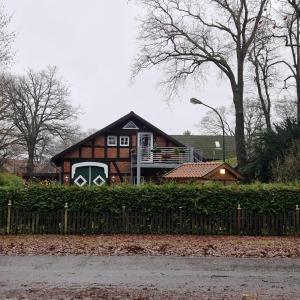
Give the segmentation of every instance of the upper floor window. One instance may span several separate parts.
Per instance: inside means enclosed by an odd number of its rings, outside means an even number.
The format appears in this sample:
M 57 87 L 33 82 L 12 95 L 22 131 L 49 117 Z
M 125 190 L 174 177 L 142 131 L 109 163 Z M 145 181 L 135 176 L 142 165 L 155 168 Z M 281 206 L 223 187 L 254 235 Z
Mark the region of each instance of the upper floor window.
M 120 146 L 127 147 L 125 146 L 129 146 L 129 136 L 120 136 Z
M 108 136 L 107 139 L 107 146 L 117 146 L 117 137 L 115 136 Z

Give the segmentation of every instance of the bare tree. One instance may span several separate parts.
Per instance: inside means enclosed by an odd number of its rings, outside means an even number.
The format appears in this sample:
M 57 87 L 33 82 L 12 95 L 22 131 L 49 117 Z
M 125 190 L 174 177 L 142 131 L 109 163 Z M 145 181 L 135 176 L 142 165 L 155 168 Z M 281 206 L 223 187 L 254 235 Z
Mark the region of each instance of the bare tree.
M 134 66 L 134 76 L 144 69 L 153 66 L 164 66 L 167 78 L 164 82 L 174 89 L 191 77 L 199 81 L 199 76 L 205 76 L 204 65 L 213 65 L 228 79 L 232 90 L 236 121 L 235 134 L 238 165 L 242 168 L 245 166 L 247 158 L 246 154 L 244 128 L 244 112 L 243 108 L 244 96 L 244 75 L 245 61 L 264 14 L 268 0 L 136 0 L 146 8 L 146 15 L 140 22 L 140 30 L 139 39 L 141 43 L 141 49 Z
M 15 37 L 14 33 L 9 31 L 8 26 L 12 18 L 5 14 L 4 7 L 2 3 L 0 3 L 0 68 L 2 72 L 9 66 L 12 61 L 14 54 L 12 50 L 12 45 L 14 41 Z M 6 159 L 14 152 L 13 150 L 15 146 L 15 138 L 13 134 L 13 128 L 12 124 L 7 121 L 6 114 L 7 106 L 0 97 L 0 167 L 4 163 Z
M 283 121 L 288 119 L 292 119 L 296 120 L 297 116 L 297 103 L 296 99 L 289 97 L 285 97 L 281 99 L 277 101 L 276 101 L 274 106 L 275 114 L 277 117 L 277 121 Z
M 3 77 L 1 84 L 1 95 L 9 107 L 9 117 L 17 132 L 18 142 L 25 147 L 28 155 L 27 172 L 29 177 L 32 178 L 34 170 L 34 162 L 37 158 L 39 149 L 43 149 L 52 136 L 63 140 L 74 132 L 74 121 L 77 116 L 77 110 L 73 108 L 69 101 L 69 90 L 62 80 L 57 78 L 57 71 L 55 67 L 49 67 L 48 69 L 38 72 L 29 70 L 25 76 L 11 77 Z
M 246 144 L 247 150 L 250 149 L 252 142 L 254 137 L 265 128 L 263 117 L 263 113 L 260 106 L 260 103 L 246 98 L 244 102 L 244 124 L 246 140 Z M 204 117 L 201 120 L 198 126 L 201 133 L 207 134 L 222 135 L 222 125 L 217 115 L 211 111 L 208 111 Z M 235 117 L 234 110 L 233 106 L 229 107 L 223 107 L 225 106 L 217 108 L 223 120 L 225 129 L 225 134 L 229 136 L 234 136 L 234 131 Z
M 255 101 L 251 99 L 247 98 L 245 101 L 244 105 L 245 113 L 245 121 L 244 119 L 245 124 L 246 144 L 247 149 L 248 151 L 248 155 L 250 155 L 250 153 L 249 153 L 252 149 L 253 142 L 254 140 L 258 135 L 260 133 L 266 128 L 266 125 L 264 121 L 264 112 L 262 111 L 261 104 L 259 101 Z
M 223 131 L 222 123 L 221 123 L 220 119 L 216 113 L 210 110 L 209 110 L 201 120 L 199 124 L 197 126 L 199 129 L 201 133 L 205 134 L 222 135 Z M 221 106 L 221 107 L 216 108 L 222 118 L 224 124 L 225 134 L 228 136 L 234 136 L 234 110 L 232 106 L 230 107 Z
M 270 32 L 267 32 L 267 30 L 263 30 L 260 35 L 254 41 L 250 51 L 248 59 L 251 62 L 254 73 L 254 80 L 261 109 L 262 114 L 263 113 L 267 130 L 272 130 L 271 114 L 272 102 L 271 100 L 272 96 L 272 92 L 275 88 L 276 83 L 278 80 L 277 71 L 276 67 L 280 58 L 278 54 L 278 48 Z
M 0 166 L 2 166 L 5 162 L 8 157 L 12 156 L 16 147 L 17 143 L 17 139 L 15 136 L 14 125 L 9 122 L 7 116 L 8 105 L 4 104 L 2 100 L 0 100 Z
M 3 72 L 8 66 L 9 66 L 13 59 L 14 53 L 12 50 L 12 46 L 15 39 L 15 34 L 9 30 L 8 26 L 11 20 L 11 17 L 6 15 L 3 4 L 1 2 L 0 5 L 0 66 Z
M 275 37 L 283 39 L 285 41 L 285 45 L 289 51 L 292 59 L 285 58 L 277 62 L 287 67 L 289 74 L 284 81 L 284 88 L 287 89 L 291 88 L 291 87 L 296 89 L 297 107 L 297 118 L 298 124 L 300 121 L 300 0 L 285 0 L 279 2 L 282 2 L 282 7 L 278 15 L 282 17 L 282 21 L 277 23 L 277 28 L 279 33 L 274 34 Z

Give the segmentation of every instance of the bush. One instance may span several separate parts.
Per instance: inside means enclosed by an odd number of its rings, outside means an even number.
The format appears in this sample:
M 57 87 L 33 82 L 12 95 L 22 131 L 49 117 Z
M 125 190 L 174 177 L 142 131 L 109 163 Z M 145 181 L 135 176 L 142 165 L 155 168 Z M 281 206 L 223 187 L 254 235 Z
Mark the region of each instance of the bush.
M 283 157 L 282 159 L 277 159 L 272 165 L 272 171 L 273 179 L 278 182 L 291 182 L 296 181 L 297 183 L 300 179 L 300 140 L 298 140 L 293 142 L 290 148 Z
M 255 138 L 253 145 L 253 149 L 250 151 L 248 163 L 244 171 L 252 179 L 253 179 L 265 182 L 271 182 L 274 178 L 272 172 L 272 168 L 277 161 L 281 161 L 285 157 L 287 152 L 295 141 L 300 139 L 300 127 L 297 121 L 292 119 L 286 119 L 283 123 L 275 125 L 273 130 L 264 132 L 260 135 Z
M 0 206 L 7 206 L 8 200 L 12 200 L 13 206 L 32 211 L 38 210 L 45 211 L 63 209 L 65 203 L 68 202 L 70 210 L 81 210 L 94 213 L 107 212 L 117 213 L 121 211 L 123 204 L 129 209 L 153 213 L 160 211 L 177 210 L 181 206 L 184 211 L 208 214 L 221 214 L 236 209 L 239 203 L 243 209 L 252 210 L 259 213 L 278 213 L 283 211 L 295 209 L 295 205 L 300 203 L 300 185 L 291 185 L 289 186 L 280 184 L 266 185 L 259 184 L 247 185 L 218 186 L 216 185 L 210 186 L 168 184 L 159 186 L 153 185 L 146 185 L 140 186 L 124 185 L 112 187 L 107 186 L 99 188 L 93 187 L 87 188 L 56 186 L 42 187 L 44 186 L 32 186 L 22 189 L 0 188 Z
M 24 185 L 22 178 L 15 175 L 11 174 L 0 173 L 0 187 L 4 187 L 19 188 L 23 187 Z

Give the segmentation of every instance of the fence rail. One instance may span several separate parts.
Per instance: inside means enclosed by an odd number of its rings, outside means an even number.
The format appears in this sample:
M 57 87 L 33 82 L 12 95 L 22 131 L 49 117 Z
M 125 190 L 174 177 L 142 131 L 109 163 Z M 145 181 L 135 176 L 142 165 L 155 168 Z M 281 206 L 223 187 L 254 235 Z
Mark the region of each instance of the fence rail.
M 9 203 L 8 207 L 0 208 L 0 234 L 113 234 L 122 233 L 145 234 L 186 234 L 209 235 L 300 235 L 300 226 L 299 209 L 297 205 L 295 211 L 289 211 L 274 215 L 263 215 L 241 209 L 240 206 L 235 210 L 219 215 L 207 215 L 185 212 L 181 207 L 176 211 L 168 211 L 152 214 L 148 214 L 141 212 L 128 210 L 123 206 L 120 213 L 89 213 L 81 211 L 70 211 L 66 203 L 65 208 L 57 211 L 43 212 L 29 212 L 15 208 Z

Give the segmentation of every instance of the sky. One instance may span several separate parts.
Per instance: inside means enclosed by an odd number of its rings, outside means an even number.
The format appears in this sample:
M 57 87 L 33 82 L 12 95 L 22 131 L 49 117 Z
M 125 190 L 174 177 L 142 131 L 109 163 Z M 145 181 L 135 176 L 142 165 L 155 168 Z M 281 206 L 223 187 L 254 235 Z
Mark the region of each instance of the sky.
M 13 16 L 9 28 L 16 33 L 14 48 L 16 52 L 15 60 L 10 71 L 17 74 L 22 74 L 29 68 L 38 71 L 44 69 L 49 65 L 58 67 L 59 75 L 69 84 L 71 92 L 71 100 L 74 106 L 80 106 L 81 113 L 78 121 L 85 131 L 91 129 L 101 129 L 132 110 L 168 134 L 182 134 L 185 130 L 189 130 L 194 134 L 199 134 L 199 129 L 196 125 L 207 111 L 206 107 L 196 106 L 189 103 L 190 97 L 196 97 L 212 106 L 230 105 L 232 99 L 227 80 L 221 81 L 213 71 L 209 71 L 205 79 L 199 78 L 199 85 L 191 84 L 180 92 L 180 96 L 176 97 L 170 102 L 166 101 L 165 94 L 156 86 L 164 76 L 157 70 L 147 70 L 132 82 L 130 79 L 133 62 L 138 50 L 138 43 L 136 39 L 138 31 L 138 23 L 136 18 L 142 15 L 142 9 L 134 1 L 120 0 L 3 0 L 6 13 Z

